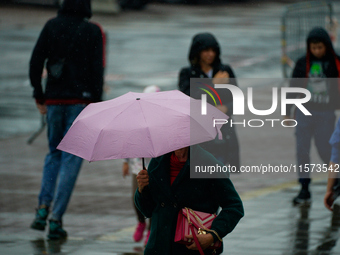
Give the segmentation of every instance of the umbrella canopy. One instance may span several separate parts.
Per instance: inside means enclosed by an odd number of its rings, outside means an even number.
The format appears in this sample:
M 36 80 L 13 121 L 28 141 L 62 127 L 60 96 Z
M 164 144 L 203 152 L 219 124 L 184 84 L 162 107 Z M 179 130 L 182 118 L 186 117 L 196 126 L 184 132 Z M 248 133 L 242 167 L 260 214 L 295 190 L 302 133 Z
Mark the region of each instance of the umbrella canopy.
M 220 132 L 221 125 L 216 127 L 213 126 L 213 119 L 226 119 L 229 117 L 216 108 L 208 104 L 207 109 L 208 115 L 201 115 L 201 100 L 195 100 L 176 90 L 153 93 L 136 93 L 130 92 L 114 99 L 98 103 L 89 104 L 78 116 L 73 123 L 71 127 L 57 148 L 70 153 L 81 157 L 89 161 L 94 161 L 123 158 L 148 157 L 156 157 L 178 149 L 214 139 Z

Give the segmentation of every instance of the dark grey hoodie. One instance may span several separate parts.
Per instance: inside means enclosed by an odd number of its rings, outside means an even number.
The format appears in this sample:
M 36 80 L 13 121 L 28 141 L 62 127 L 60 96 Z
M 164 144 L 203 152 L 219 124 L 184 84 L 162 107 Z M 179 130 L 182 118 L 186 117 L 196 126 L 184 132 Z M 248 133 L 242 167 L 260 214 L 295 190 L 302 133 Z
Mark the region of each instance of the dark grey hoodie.
M 190 63 L 190 67 L 182 68 L 180 72 L 179 79 L 178 87 L 180 91 L 195 98 L 199 98 L 195 95 L 190 95 L 190 78 L 209 78 L 202 70 L 198 62 L 200 52 L 205 49 L 212 48 L 216 51 L 216 55 L 215 59 L 212 65 L 213 71 L 213 76 L 220 71 L 226 71 L 231 79 L 230 83 L 236 85 L 237 85 L 234 73 L 232 69 L 229 65 L 222 64 L 220 58 L 221 51 L 219 43 L 213 35 L 209 33 L 199 33 L 193 37 L 189 52 L 188 58 Z M 233 99 L 232 95 L 229 90 L 225 89 L 215 89 L 220 95 L 222 99 L 223 104 L 227 106 L 228 110 L 227 115 L 231 116 L 233 112 Z M 210 98 L 208 98 L 208 103 L 214 104 Z
M 70 104 L 82 102 L 87 103 L 100 101 L 102 96 L 103 86 L 104 58 L 104 35 L 99 25 L 88 22 L 87 19 L 92 16 L 90 0 L 65 0 L 60 9 L 56 18 L 51 19 L 45 25 L 34 48 L 30 62 L 30 75 L 31 83 L 34 88 L 33 96 L 39 103 L 54 104 Z M 48 77 L 45 92 L 42 88 L 41 79 L 42 70 L 47 59 L 47 65 L 61 58 L 66 58 L 66 64 L 61 79 L 56 81 Z M 73 46 L 71 50 L 69 48 L 73 41 Z

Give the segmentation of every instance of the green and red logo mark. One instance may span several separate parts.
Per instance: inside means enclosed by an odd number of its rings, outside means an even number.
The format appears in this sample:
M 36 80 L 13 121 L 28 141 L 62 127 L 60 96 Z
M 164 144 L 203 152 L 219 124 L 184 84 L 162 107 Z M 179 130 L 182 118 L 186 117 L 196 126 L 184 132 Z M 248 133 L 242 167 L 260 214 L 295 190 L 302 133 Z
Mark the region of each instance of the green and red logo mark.
M 203 83 L 199 83 L 202 84 L 204 86 L 208 88 L 208 89 L 200 87 L 198 88 L 208 94 L 212 99 L 216 107 L 217 105 L 217 103 L 215 98 L 214 95 L 216 96 L 221 106 L 222 104 L 222 102 L 220 97 L 216 90 L 211 86 L 207 84 Z M 213 94 L 208 90 L 209 88 L 213 93 Z

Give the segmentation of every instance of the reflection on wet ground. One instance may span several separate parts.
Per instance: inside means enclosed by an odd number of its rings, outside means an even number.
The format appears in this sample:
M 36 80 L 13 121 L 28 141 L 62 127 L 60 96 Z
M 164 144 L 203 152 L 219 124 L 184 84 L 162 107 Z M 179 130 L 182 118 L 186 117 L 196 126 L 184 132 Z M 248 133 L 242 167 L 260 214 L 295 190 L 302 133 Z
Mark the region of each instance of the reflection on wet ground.
M 310 225 L 309 214 L 310 206 L 303 206 L 299 207 L 300 218 L 297 220 L 295 233 L 294 252 L 293 254 L 299 254 L 304 255 L 302 254 L 307 254 L 309 243 L 309 231 Z
M 33 253 L 34 255 L 45 254 L 57 254 L 61 252 L 61 249 L 62 245 L 66 243 L 68 241 L 66 239 L 60 240 L 49 240 L 41 239 L 37 239 L 32 241 L 31 242 L 33 249 Z
M 302 206 L 298 207 L 299 212 L 300 216 L 296 222 L 295 238 L 294 243 L 294 249 L 292 254 L 297 255 L 320 254 L 331 254 L 332 248 L 336 246 L 337 241 L 339 238 L 340 216 L 340 205 L 335 204 L 332 215 L 330 225 L 321 235 L 322 236 L 321 240 L 318 240 L 319 245 L 316 248 L 314 252 L 310 253 L 310 248 L 311 232 L 310 230 L 313 219 L 309 218 L 311 207 L 310 205 L 306 206 Z
M 28 254 L 39 255 L 53 254 L 51 255 L 62 254 L 72 254 L 72 252 L 77 250 L 77 245 L 79 245 L 79 242 L 74 242 L 74 240 L 72 240 L 68 241 L 67 239 L 59 240 L 47 240 L 43 238 L 40 238 L 30 241 L 32 248 L 33 248 L 32 253 L 28 251 L 27 255 Z M 121 255 L 139 255 L 143 254 L 144 249 L 141 247 L 134 247 L 133 250 L 135 252 L 119 253 L 107 251 L 108 252 L 104 254 Z M 81 243 L 89 243 L 93 242 L 89 240 L 87 241 L 82 241 Z M 91 254 L 91 252 L 87 253 L 88 252 L 85 252 L 81 254 Z
M 303 206 L 292 208 L 292 213 L 298 213 L 298 217 L 293 220 L 292 230 L 289 235 L 293 238 L 292 248 L 283 253 L 278 250 L 272 254 L 315 255 L 321 255 L 340 254 L 332 249 L 336 246 L 339 237 L 340 217 L 340 205 L 335 205 L 330 222 L 330 227 L 325 226 L 324 231 L 316 233 L 319 240 L 315 240 L 315 229 L 313 230 L 312 226 L 317 219 L 311 216 L 312 206 Z M 78 250 L 80 246 L 90 245 L 92 249 L 81 254 L 92 254 L 93 247 L 98 247 L 98 251 L 102 251 L 105 250 L 105 254 L 120 255 L 139 255 L 143 254 L 143 247 L 131 243 L 126 243 L 126 240 L 121 240 L 122 244 L 130 247 L 131 252 L 120 253 L 115 250 L 115 242 L 99 243 L 93 240 L 48 240 L 41 238 L 39 238 L 30 242 L 34 252 L 28 254 L 40 255 L 51 254 L 73 254 L 74 251 Z M 260 254 L 258 250 L 254 250 L 254 254 Z M 225 254 L 240 254 L 238 253 L 222 253 Z M 278 239 L 277 242 L 284 241 Z M 244 254 L 248 254 L 249 250 Z M 106 248 L 102 249 L 104 245 Z M 318 245 L 314 245 L 316 242 Z M 99 252 L 98 254 L 103 254 Z
M 317 251 L 327 252 L 331 251 L 333 247 L 335 247 L 337 242 L 339 238 L 340 217 L 340 205 L 335 204 L 337 205 L 334 205 L 333 212 L 331 220 L 331 224 L 327 232 L 324 233 L 324 239 L 323 239 L 321 244 L 317 247 Z M 321 253 L 324 254 L 329 254 L 327 253 Z

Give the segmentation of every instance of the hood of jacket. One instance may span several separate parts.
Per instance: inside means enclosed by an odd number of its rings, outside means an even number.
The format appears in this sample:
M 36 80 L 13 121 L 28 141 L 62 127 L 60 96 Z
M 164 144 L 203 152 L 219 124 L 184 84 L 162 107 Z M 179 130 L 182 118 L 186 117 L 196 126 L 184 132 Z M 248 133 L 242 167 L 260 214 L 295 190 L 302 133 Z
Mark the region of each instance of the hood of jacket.
M 338 74 L 334 76 L 335 78 L 336 77 L 340 75 L 340 62 L 336 54 L 330 37 L 328 33 L 324 28 L 320 27 L 314 27 L 309 33 L 306 40 L 307 46 L 306 62 L 305 77 L 308 77 L 311 63 L 310 63 L 312 59 L 315 59 L 312 54 L 310 48 L 310 44 L 313 39 L 317 39 L 319 41 L 324 43 L 326 47 L 326 54 L 323 58 L 323 59 L 327 59 L 333 62 L 335 66 L 335 71 Z M 334 77 L 332 76 L 334 75 L 328 75 L 328 77 Z M 340 88 L 340 83 L 339 85 L 339 90 Z
M 190 64 L 193 66 L 197 66 L 198 65 L 199 55 L 201 51 L 205 49 L 212 48 L 216 51 L 216 56 L 214 61 L 213 66 L 219 65 L 221 63 L 220 56 L 220 48 L 219 44 L 217 40 L 212 34 L 208 33 L 199 33 L 193 37 L 191 46 L 190 47 L 189 56 L 188 56 Z
M 92 14 L 91 5 L 91 0 L 64 0 L 64 1 L 61 7 L 58 12 L 58 15 L 74 16 L 82 18 L 91 18 Z
M 319 41 L 324 43 L 326 47 L 326 57 L 334 56 L 336 54 L 335 53 L 331 39 L 328 33 L 324 28 L 320 27 L 316 27 L 310 31 L 307 37 L 307 42 L 306 40 L 307 46 L 307 56 L 312 57 L 310 49 L 310 44 L 312 40 L 316 39 Z

